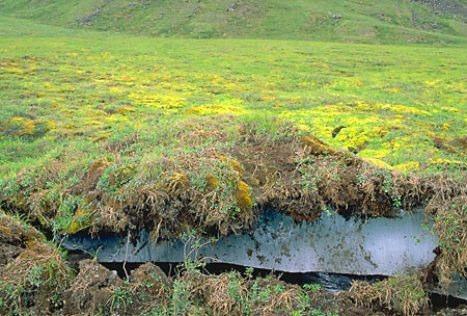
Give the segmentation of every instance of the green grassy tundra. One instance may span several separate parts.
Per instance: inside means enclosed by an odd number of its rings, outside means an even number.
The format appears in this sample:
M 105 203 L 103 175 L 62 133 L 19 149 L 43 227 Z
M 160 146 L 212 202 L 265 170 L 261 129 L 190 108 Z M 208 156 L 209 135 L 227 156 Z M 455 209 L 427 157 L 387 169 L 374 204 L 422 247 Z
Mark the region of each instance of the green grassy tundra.
M 41 234 L 55 241 L 64 233 L 136 230 L 147 227 L 156 237 L 178 236 L 194 230 L 200 234 L 223 235 L 249 227 L 262 206 L 272 206 L 299 219 L 312 220 L 327 209 L 373 216 L 389 216 L 394 208 L 426 206 L 435 219 L 435 232 L 440 236 L 442 253 L 435 269 L 441 283 L 448 284 L 454 271 L 465 276 L 467 260 L 467 159 L 467 77 L 466 4 L 462 1 L 258 1 L 76 1 L 0 0 L 0 209 L 0 246 L 5 249 L 0 257 L 0 312 L 21 315 L 45 307 L 51 314 L 67 313 L 66 296 L 81 297 L 68 289 L 92 284 L 82 272 L 75 280 L 63 254 Z M 187 273 L 159 288 L 147 287 L 143 280 L 111 284 L 104 302 L 74 308 L 97 314 L 131 314 L 131 304 L 138 301 L 146 315 L 284 315 L 285 311 L 298 315 L 366 314 L 381 310 L 413 315 L 427 306 L 426 285 L 415 275 L 381 281 L 374 287 L 357 282 L 345 299 L 332 297 L 315 287 L 294 287 L 273 279 L 255 281 L 233 273 L 207 277 L 189 267 Z M 102 267 L 84 264 L 81 270 L 94 269 L 103 275 Z M 157 297 L 158 308 L 141 297 Z
M 31 19 L 49 24 L 78 28 L 84 28 L 115 31 L 155 36 L 201 38 L 260 38 L 269 39 L 338 41 L 368 43 L 464 43 L 467 32 L 465 26 L 467 10 L 464 0 L 380 0 L 376 2 L 371 0 L 296 0 L 292 1 L 272 0 L 177 0 L 173 1 L 161 0 L 141 0 L 137 1 L 117 0 L 110 1 L 104 0 L 0 0 L 0 9 L 4 14 Z

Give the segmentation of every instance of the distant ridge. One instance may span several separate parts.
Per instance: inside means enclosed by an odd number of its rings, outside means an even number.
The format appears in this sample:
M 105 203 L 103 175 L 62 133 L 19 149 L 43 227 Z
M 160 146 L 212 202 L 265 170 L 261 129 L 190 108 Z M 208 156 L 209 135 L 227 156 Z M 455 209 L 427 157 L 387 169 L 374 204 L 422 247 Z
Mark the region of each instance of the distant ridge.
M 296 0 L 292 1 L 274 0 L 137 0 L 129 1 L 113 0 L 0 0 L 0 14 L 30 19 L 44 23 L 76 28 L 85 28 L 133 33 L 154 36 L 205 38 L 253 38 L 310 40 L 373 43 L 441 43 L 464 42 L 467 36 L 467 3 L 462 0 L 312 0 Z

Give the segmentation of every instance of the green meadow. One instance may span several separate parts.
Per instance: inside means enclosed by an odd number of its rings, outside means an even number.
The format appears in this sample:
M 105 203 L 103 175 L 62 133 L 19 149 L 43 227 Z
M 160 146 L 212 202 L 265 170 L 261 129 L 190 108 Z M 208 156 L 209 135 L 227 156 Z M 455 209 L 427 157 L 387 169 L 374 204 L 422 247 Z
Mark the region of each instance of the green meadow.
M 293 122 L 302 131 L 310 133 L 337 148 L 349 150 L 379 165 L 398 170 L 435 170 L 446 167 L 465 168 L 466 106 L 465 70 L 467 58 L 464 47 L 389 46 L 293 41 L 160 39 L 68 30 L 48 27 L 21 20 L 2 18 L 0 22 L 0 68 L 1 172 L 2 178 L 13 176 L 23 167 L 37 166 L 45 162 L 48 156 L 68 151 L 85 149 L 87 155 L 96 157 L 102 154 L 100 144 L 136 133 L 147 136 L 149 142 L 166 127 L 176 126 L 179 122 L 204 118 L 205 124 L 218 122 L 218 117 L 232 117 L 232 122 L 251 119 L 272 117 Z M 153 150 L 151 143 L 141 143 L 143 150 Z

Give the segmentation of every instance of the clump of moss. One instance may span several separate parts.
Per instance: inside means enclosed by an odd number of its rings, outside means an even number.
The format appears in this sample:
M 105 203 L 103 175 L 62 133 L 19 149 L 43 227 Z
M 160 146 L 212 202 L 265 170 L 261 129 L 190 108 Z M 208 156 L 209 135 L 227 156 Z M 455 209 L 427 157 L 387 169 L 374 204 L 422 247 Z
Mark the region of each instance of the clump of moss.
M 237 185 L 236 198 L 237 203 L 238 207 L 242 210 L 248 210 L 252 208 L 253 206 L 253 199 L 251 195 L 250 188 L 246 182 L 242 181 L 238 181 Z
M 386 310 L 409 316 L 418 314 L 428 307 L 428 298 L 419 276 L 415 274 L 403 275 L 389 278 L 383 281 L 377 282 L 373 284 L 363 281 L 355 281 L 349 291 L 349 295 L 354 301 L 357 306 L 368 307 L 377 305 Z
M 219 179 L 213 175 L 212 174 L 208 174 L 206 177 L 206 181 L 208 188 L 208 189 L 213 190 L 217 189 L 219 185 Z
M 93 213 L 88 210 L 84 209 L 78 209 L 73 216 L 71 220 L 71 221 L 67 227 L 63 229 L 63 232 L 70 234 L 74 234 L 85 229 L 89 228 L 92 224 L 93 217 Z
M 0 129 L 0 134 L 9 136 L 24 137 L 35 137 L 43 135 L 55 127 L 55 123 L 52 121 L 43 121 L 21 116 L 14 116 L 7 121 L 2 123 Z
M 302 142 L 307 146 L 307 150 L 310 154 L 315 155 L 324 155 L 335 154 L 337 150 L 335 150 L 314 136 L 312 135 L 306 135 L 301 138 Z
M 16 136 L 30 136 L 34 134 L 35 133 L 36 125 L 34 121 L 30 119 L 23 117 L 13 117 L 3 126 L 2 131 L 4 134 Z

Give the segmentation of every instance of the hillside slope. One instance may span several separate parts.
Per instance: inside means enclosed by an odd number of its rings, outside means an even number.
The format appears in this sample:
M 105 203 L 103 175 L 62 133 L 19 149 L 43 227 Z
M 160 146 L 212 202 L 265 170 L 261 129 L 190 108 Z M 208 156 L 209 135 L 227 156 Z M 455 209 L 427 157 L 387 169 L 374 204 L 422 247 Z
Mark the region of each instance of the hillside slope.
M 118 31 L 157 36 L 170 36 L 204 38 L 256 38 L 289 39 L 375 43 L 433 43 L 464 42 L 467 35 L 466 21 L 467 4 L 462 0 L 381 0 L 376 2 L 369 0 L 301 0 L 293 1 L 271 0 L 143 0 L 133 1 L 115 0 L 0 0 L 0 14 L 32 19 L 42 22 L 63 26 Z

